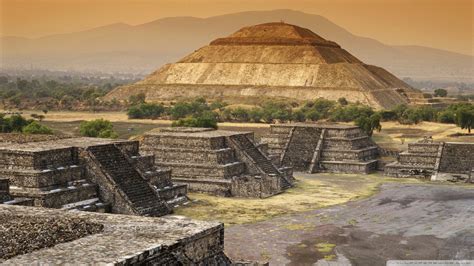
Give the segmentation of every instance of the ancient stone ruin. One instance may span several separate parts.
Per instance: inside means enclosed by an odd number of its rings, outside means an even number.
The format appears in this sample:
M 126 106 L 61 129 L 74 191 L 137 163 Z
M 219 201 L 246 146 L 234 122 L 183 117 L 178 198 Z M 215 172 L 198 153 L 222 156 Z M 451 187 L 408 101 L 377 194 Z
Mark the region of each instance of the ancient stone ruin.
M 397 177 L 416 177 L 425 179 L 438 180 L 461 181 L 474 182 L 472 178 L 474 169 L 474 143 L 446 142 L 438 142 L 423 140 L 422 141 L 408 144 L 408 151 L 400 153 L 397 161 L 385 166 L 384 174 L 388 176 Z
M 197 221 L 177 216 L 151 217 L 85 212 L 75 212 L 33 207 L 15 206 L 0 204 L 0 228 L 2 228 L 2 237 L 0 237 L 0 264 L 4 263 L 8 265 L 30 265 L 34 264 L 51 265 L 71 263 L 89 265 L 201 265 L 231 265 L 231 261 L 224 253 L 224 227 L 222 223 Z M 36 233 L 41 228 L 41 234 Z
M 270 132 L 267 136 L 262 137 L 261 141 L 268 144 L 268 151 L 273 162 L 277 165 L 292 167 L 297 171 L 305 171 L 310 173 L 319 172 L 362 173 L 369 173 L 377 168 L 378 147 L 372 141 L 361 129 L 355 126 L 351 126 L 334 124 L 285 124 L 281 125 L 271 125 Z
M 72 210 L 80 210 L 151 216 L 160 216 L 170 213 L 173 206 L 186 202 L 186 186 L 173 184 L 170 178 L 170 171 L 156 167 L 154 163 L 155 159 L 153 155 L 140 155 L 138 141 L 110 140 L 91 138 L 67 138 L 30 142 L 14 135 L 8 140 L 4 134 L 0 147 L 0 177 L 8 179 L 10 185 L 9 194 L 14 198 L 28 198 L 32 200 L 34 206 Z
M 228 37 L 217 39 L 175 63 L 165 65 L 140 82 L 116 88 L 105 97 L 106 100 L 128 100 L 130 96 L 145 92 L 147 102 L 160 101 L 174 101 L 185 98 L 204 97 L 209 100 L 221 99 L 231 103 L 254 103 L 267 98 L 284 98 L 304 101 L 320 98 L 335 100 L 344 97 L 351 102 L 359 102 L 378 108 L 390 108 L 402 104 L 437 104 L 434 99 L 413 88 L 382 68 L 365 64 L 335 43 L 327 40 L 307 29 L 284 23 L 268 23 L 243 28 Z
M 197 128 L 168 128 L 153 130 L 144 134 L 141 144 L 141 150 L 155 155 L 156 166 L 172 168 L 172 181 L 177 184 L 186 184 L 191 191 L 204 192 L 222 196 L 249 197 L 265 198 L 281 192 L 293 184 L 292 169 L 287 167 L 283 168 L 276 167 L 265 154 L 262 147 L 255 144 L 253 132 L 237 132 Z

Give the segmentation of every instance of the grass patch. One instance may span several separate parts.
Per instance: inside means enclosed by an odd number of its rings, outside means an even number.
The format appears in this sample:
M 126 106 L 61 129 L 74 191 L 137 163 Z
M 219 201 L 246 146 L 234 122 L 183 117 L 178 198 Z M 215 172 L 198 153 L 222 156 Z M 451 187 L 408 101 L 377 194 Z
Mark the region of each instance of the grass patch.
M 287 214 L 312 210 L 334 205 L 345 203 L 349 201 L 368 197 L 376 193 L 380 184 L 384 182 L 391 182 L 393 181 L 377 174 L 367 175 L 317 174 L 297 174 L 295 175 L 298 182 L 295 187 L 288 190 L 281 194 L 265 199 L 227 198 L 198 193 L 189 193 L 189 197 L 194 201 L 190 204 L 178 208 L 174 211 L 177 215 L 181 215 L 200 220 L 217 220 L 223 222 L 227 226 L 238 224 L 253 223 L 260 221 Z M 307 224 L 291 224 L 284 227 L 290 230 L 297 230 L 309 228 Z M 392 182 L 403 182 L 409 183 L 421 181 L 409 179 L 397 179 Z
M 319 243 L 315 245 L 316 250 L 321 253 L 331 253 L 336 246 L 335 244 L 327 243 Z

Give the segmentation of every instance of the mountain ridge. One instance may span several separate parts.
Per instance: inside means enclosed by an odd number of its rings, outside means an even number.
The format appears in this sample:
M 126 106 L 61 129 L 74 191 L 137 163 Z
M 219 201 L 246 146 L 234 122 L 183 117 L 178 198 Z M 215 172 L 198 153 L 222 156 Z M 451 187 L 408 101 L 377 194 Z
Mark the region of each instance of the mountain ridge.
M 2 45 L 2 67 L 17 67 L 33 65 L 40 68 L 58 69 L 95 69 L 103 71 L 114 71 L 148 73 L 166 63 L 172 62 L 214 39 L 227 35 L 244 26 L 281 20 L 310 29 L 324 38 L 336 41 L 343 47 L 367 63 L 381 66 L 401 77 L 408 77 L 419 80 L 427 80 L 474 81 L 474 57 L 472 56 L 435 48 L 411 45 L 387 45 L 372 38 L 355 35 L 324 17 L 293 10 L 273 10 L 271 11 L 253 11 L 234 13 L 205 18 L 187 17 L 176 17 L 164 18 L 137 25 L 122 23 L 116 23 L 78 32 L 52 35 L 34 39 L 26 39 L 6 37 L 0 38 Z M 105 55 L 123 52 L 125 56 L 118 58 Z

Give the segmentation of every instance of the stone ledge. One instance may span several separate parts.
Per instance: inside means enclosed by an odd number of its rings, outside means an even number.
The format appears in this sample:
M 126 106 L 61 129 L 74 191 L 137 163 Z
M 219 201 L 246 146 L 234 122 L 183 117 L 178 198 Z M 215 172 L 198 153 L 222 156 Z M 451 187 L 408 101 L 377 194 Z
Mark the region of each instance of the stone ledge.
M 71 212 L 39 208 L 11 206 L 0 205 L 0 215 L 23 215 L 32 219 L 36 217 L 49 217 L 53 216 L 73 218 L 82 218 L 88 221 L 103 224 L 104 228 L 101 233 L 81 238 L 73 241 L 42 249 L 4 261 L 4 263 L 21 265 L 30 264 L 62 264 L 66 263 L 83 264 L 124 264 L 160 262 L 164 255 L 168 255 L 175 259 L 180 256 L 189 259 L 180 263 L 194 263 L 198 264 L 214 256 L 220 255 L 223 251 L 223 224 L 215 222 L 208 222 L 191 220 L 180 216 L 167 216 L 158 218 L 79 212 Z

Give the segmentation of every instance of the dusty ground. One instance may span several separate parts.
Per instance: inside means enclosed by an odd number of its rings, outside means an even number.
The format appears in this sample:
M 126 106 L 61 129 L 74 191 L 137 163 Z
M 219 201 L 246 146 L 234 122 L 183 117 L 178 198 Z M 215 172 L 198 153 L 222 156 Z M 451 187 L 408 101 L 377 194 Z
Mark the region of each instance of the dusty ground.
M 235 225 L 226 229 L 225 244 L 227 253 L 230 257 L 262 261 L 270 261 L 271 265 L 330 265 L 335 262 L 339 265 L 384 265 L 387 259 L 474 259 L 474 187 L 454 185 L 411 184 L 387 183 L 382 185 L 380 193 L 369 198 L 331 207 L 286 215 L 251 224 Z M 312 178 L 318 178 L 316 174 Z
M 422 182 L 415 179 L 399 179 L 387 178 L 377 174 L 367 175 L 350 175 L 318 174 L 316 179 L 314 175 L 298 174 L 294 174 L 298 181 L 295 187 L 288 190 L 281 194 L 265 199 L 224 198 L 198 193 L 189 193 L 188 195 L 193 201 L 192 203 L 174 210 L 176 214 L 186 216 L 194 219 L 205 220 L 217 220 L 223 222 L 227 226 L 231 226 L 236 224 L 253 223 L 284 215 L 312 210 L 334 205 L 345 203 L 349 201 L 368 197 L 374 194 L 382 183 L 391 182 L 420 183 Z M 301 225 L 289 225 L 290 228 L 299 228 Z

